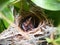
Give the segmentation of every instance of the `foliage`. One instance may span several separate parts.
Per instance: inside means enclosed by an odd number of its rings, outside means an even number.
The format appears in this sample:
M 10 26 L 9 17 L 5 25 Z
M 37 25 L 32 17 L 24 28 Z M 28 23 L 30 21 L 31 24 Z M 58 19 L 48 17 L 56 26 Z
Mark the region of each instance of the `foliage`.
M 18 2 L 13 5 L 18 8 L 20 9 L 18 10 L 23 10 L 28 11 L 29 9 L 29 2 L 28 4 L 27 0 L 22 0 Z
M 6 7 L 7 8 L 5 8 L 1 11 L 5 17 L 11 21 L 12 22 L 14 22 L 14 17 L 12 12 L 11 9 Z M 4 19 L 1 20 L 3 21 L 6 28 L 9 26 L 9 23 Z M 8 13 L 7 14 L 7 12 L 8 12 Z
M 10 1 L 12 0 L 3 0 L 5 1 L 1 0 L 0 1 L 0 16 L 1 20 L 0 23 L 1 21 L 0 25 L 1 29 L 0 27 L 0 32 L 1 32 L 6 28 L 10 25 L 9 24 L 2 16 L 3 15 L 12 22 L 14 21 L 13 13 L 12 12 L 10 7 L 9 9 L 9 4 L 15 1 L 15 0 Z
M 4 25 L 2 19 L 0 19 L 0 33 L 4 30 L 5 26 Z
M 12 2 L 15 0 L 10 1 L 12 0 L 3 0 L 5 1 L 1 0 L 0 1 L 0 12 L 2 10 L 8 5 Z
M 55 11 L 60 10 L 60 1 L 58 0 L 32 0 L 36 5 L 48 10 L 51 10 Z
M 19 11 L 25 10 L 25 11 L 28 11 L 30 7 L 31 4 L 27 0 L 4 0 L 4 1 L 3 0 L 0 0 L 0 32 L 2 32 L 4 29 L 8 27 L 10 24 L 7 20 L 11 21 L 13 23 L 14 22 L 14 15 L 13 15 L 13 11 L 12 8 L 15 8 L 17 10 L 18 9 L 18 13 Z M 32 1 L 33 3 L 40 7 L 44 9 L 44 12 L 47 14 L 48 18 L 53 19 L 54 20 L 54 24 L 57 27 L 57 30 L 59 30 L 59 33 L 60 33 L 60 26 L 59 25 L 60 25 L 60 0 L 29 0 L 29 1 Z M 58 43 L 59 44 L 60 43 L 60 37 L 57 38 L 57 39 L 54 40 L 54 42 Z M 53 42 L 50 39 L 46 38 L 48 42 Z M 9 7 L 14 6 L 12 8 Z M 6 17 L 6 19 L 4 17 Z M 5 16 L 3 17 L 3 16 Z M 7 19 L 7 20 L 6 19 Z
M 55 26 L 58 26 L 60 23 L 60 11 L 53 11 L 45 10 L 46 15 L 47 13 L 48 18 L 52 19 L 53 20 L 55 21 L 53 22 Z

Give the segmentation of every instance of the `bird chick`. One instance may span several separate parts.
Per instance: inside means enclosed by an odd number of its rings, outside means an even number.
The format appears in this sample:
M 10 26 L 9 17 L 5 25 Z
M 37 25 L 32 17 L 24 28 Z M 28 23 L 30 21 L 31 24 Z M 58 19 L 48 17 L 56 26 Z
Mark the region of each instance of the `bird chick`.
M 34 24 L 33 26 L 31 19 L 33 18 L 31 16 L 30 18 L 26 20 L 26 21 L 22 23 L 22 27 L 24 31 L 28 31 L 34 28 Z

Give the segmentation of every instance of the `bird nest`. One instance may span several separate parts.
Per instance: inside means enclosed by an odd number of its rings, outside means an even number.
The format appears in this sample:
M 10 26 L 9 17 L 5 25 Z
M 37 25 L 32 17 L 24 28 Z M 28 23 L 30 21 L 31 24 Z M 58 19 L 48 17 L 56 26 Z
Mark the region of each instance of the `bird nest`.
M 16 22 L 15 26 L 14 24 L 10 26 L 7 30 L 8 31 L 6 31 L 1 34 L 0 35 L 4 35 L 0 37 L 0 39 L 4 39 L 5 38 L 8 39 L 9 38 L 8 42 L 9 41 L 13 41 L 12 42 L 13 45 L 18 45 L 16 44 L 21 45 L 37 45 L 38 41 L 40 44 L 40 42 L 44 42 L 46 40 L 41 41 L 38 39 L 44 38 L 50 36 L 50 35 L 55 29 L 53 26 L 53 25 L 50 20 L 48 22 L 48 20 L 44 13 L 42 9 L 38 7 L 32 7 L 29 11 L 25 11 L 23 10 L 20 15 L 19 15 L 15 21 Z M 4 33 L 9 32 L 6 34 Z M 19 30 L 20 30 L 20 31 L 19 32 Z M 52 30 L 52 31 L 51 32 L 51 30 Z M 10 38 L 11 38 L 12 39 L 10 39 Z M 8 37 L 8 38 L 7 38 L 7 37 Z
M 53 25 L 51 20 L 48 20 L 48 19 L 43 10 L 39 7 L 38 7 L 34 6 L 36 7 L 31 7 L 29 11 L 25 11 L 23 10 L 21 11 L 20 16 L 19 15 L 17 19 L 18 25 L 18 27 L 24 32 L 29 34 L 27 35 L 32 35 L 37 38 L 38 36 L 39 38 L 42 37 L 40 38 L 47 36 L 51 34 L 51 30 L 53 30 L 54 30 Z M 52 32 L 53 32 L 54 31 L 52 31 Z

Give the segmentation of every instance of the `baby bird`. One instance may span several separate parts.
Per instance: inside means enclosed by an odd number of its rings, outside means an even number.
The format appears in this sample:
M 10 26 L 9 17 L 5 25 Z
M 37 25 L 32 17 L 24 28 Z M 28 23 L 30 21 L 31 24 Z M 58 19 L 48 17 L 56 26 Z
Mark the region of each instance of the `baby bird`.
M 22 27 L 24 31 L 28 31 L 34 28 L 34 24 L 33 26 L 31 19 L 33 18 L 31 16 L 30 18 L 26 20 L 26 21 L 22 23 Z

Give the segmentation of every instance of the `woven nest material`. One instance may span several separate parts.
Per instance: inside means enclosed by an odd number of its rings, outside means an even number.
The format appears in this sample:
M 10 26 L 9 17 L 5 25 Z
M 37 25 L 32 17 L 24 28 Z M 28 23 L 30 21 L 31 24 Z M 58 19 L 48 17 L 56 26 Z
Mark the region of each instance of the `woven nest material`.
M 37 39 L 45 37 L 48 37 L 55 29 L 53 26 L 52 22 L 50 21 L 52 20 L 48 20 L 48 19 L 43 10 L 44 9 L 40 9 L 42 8 L 36 6 L 32 6 L 29 10 L 29 11 L 22 10 L 20 13 L 20 14 L 17 19 L 17 21 L 16 21 L 18 26 L 21 30 L 29 35 L 30 39 L 32 38 L 35 39 L 33 38 Z M 26 23 L 26 20 L 30 20 L 33 26 L 31 27 L 34 27 L 30 29 L 30 28 L 29 27 L 31 26 L 28 25 L 27 27 L 23 24 L 25 23 L 26 25 L 25 21 Z M 23 29 L 26 27 L 27 28 L 29 28 L 29 29 L 25 29 L 27 30 Z M 28 21 L 28 22 L 29 22 L 30 21 Z M 24 28 L 24 26 L 25 26 L 25 27 Z M 51 30 L 52 30 L 52 31 L 51 32 Z
M 32 7 L 29 11 L 25 11 L 23 10 L 20 15 L 18 19 L 18 25 L 21 29 L 22 27 L 21 26 L 23 22 L 24 22 L 30 18 L 31 18 L 32 23 L 34 26 L 34 28 L 37 28 L 41 22 L 42 25 L 45 21 L 46 24 L 48 24 L 48 22 L 47 18 L 44 13 L 42 9 L 38 7 Z
M 50 35 L 56 29 L 51 25 L 51 23 L 49 22 L 42 9 L 38 7 L 32 7 L 29 11 L 24 11 L 24 10 L 21 12 L 20 16 L 18 16 L 17 20 L 16 20 L 18 26 L 15 25 L 14 24 L 12 25 L 9 28 L 2 33 L 0 34 L 0 39 L 1 39 L 0 41 L 0 44 L 3 44 L 3 45 L 37 45 L 43 42 L 45 42 L 46 40 L 42 40 L 42 38 L 44 38 L 50 36 Z M 27 20 L 29 19 L 32 22 L 32 24 L 35 27 L 28 31 L 24 31 L 24 29 L 22 28 L 22 25 Z M 4 39 L 3 41 L 2 39 Z M 41 39 L 40 41 L 39 39 Z M 21 31 L 21 30 L 23 30 Z M 51 30 L 53 30 L 51 31 Z M 31 20 L 30 19 L 31 19 Z M 28 25 L 29 26 L 29 25 Z M 20 31 L 20 32 L 19 32 Z M 2 41 L 1 40 L 2 40 Z M 4 43 L 3 43 L 4 42 Z M 43 45 L 43 44 L 42 45 Z
M 21 13 L 20 16 L 18 17 L 17 22 L 18 22 L 18 27 L 20 27 L 20 29 L 24 31 L 24 29 L 22 28 L 22 25 L 25 21 L 28 20 L 29 18 L 31 18 L 31 21 L 33 25 L 35 27 L 31 29 L 28 29 L 28 31 L 25 31 L 25 32 L 29 32 L 29 34 L 33 34 L 35 37 L 41 36 L 41 34 L 43 35 L 47 33 L 50 33 L 48 31 L 50 31 L 50 30 L 48 30 L 48 28 L 47 27 L 52 27 L 53 25 L 52 23 L 48 21 L 48 20 L 44 12 L 40 7 L 31 7 L 29 11 L 24 11 L 25 10 L 21 11 Z M 48 31 L 46 31 L 46 28 Z M 41 34 L 39 34 L 40 32 Z M 31 32 L 30 32 L 31 31 Z M 41 33 L 42 32 L 42 33 Z

